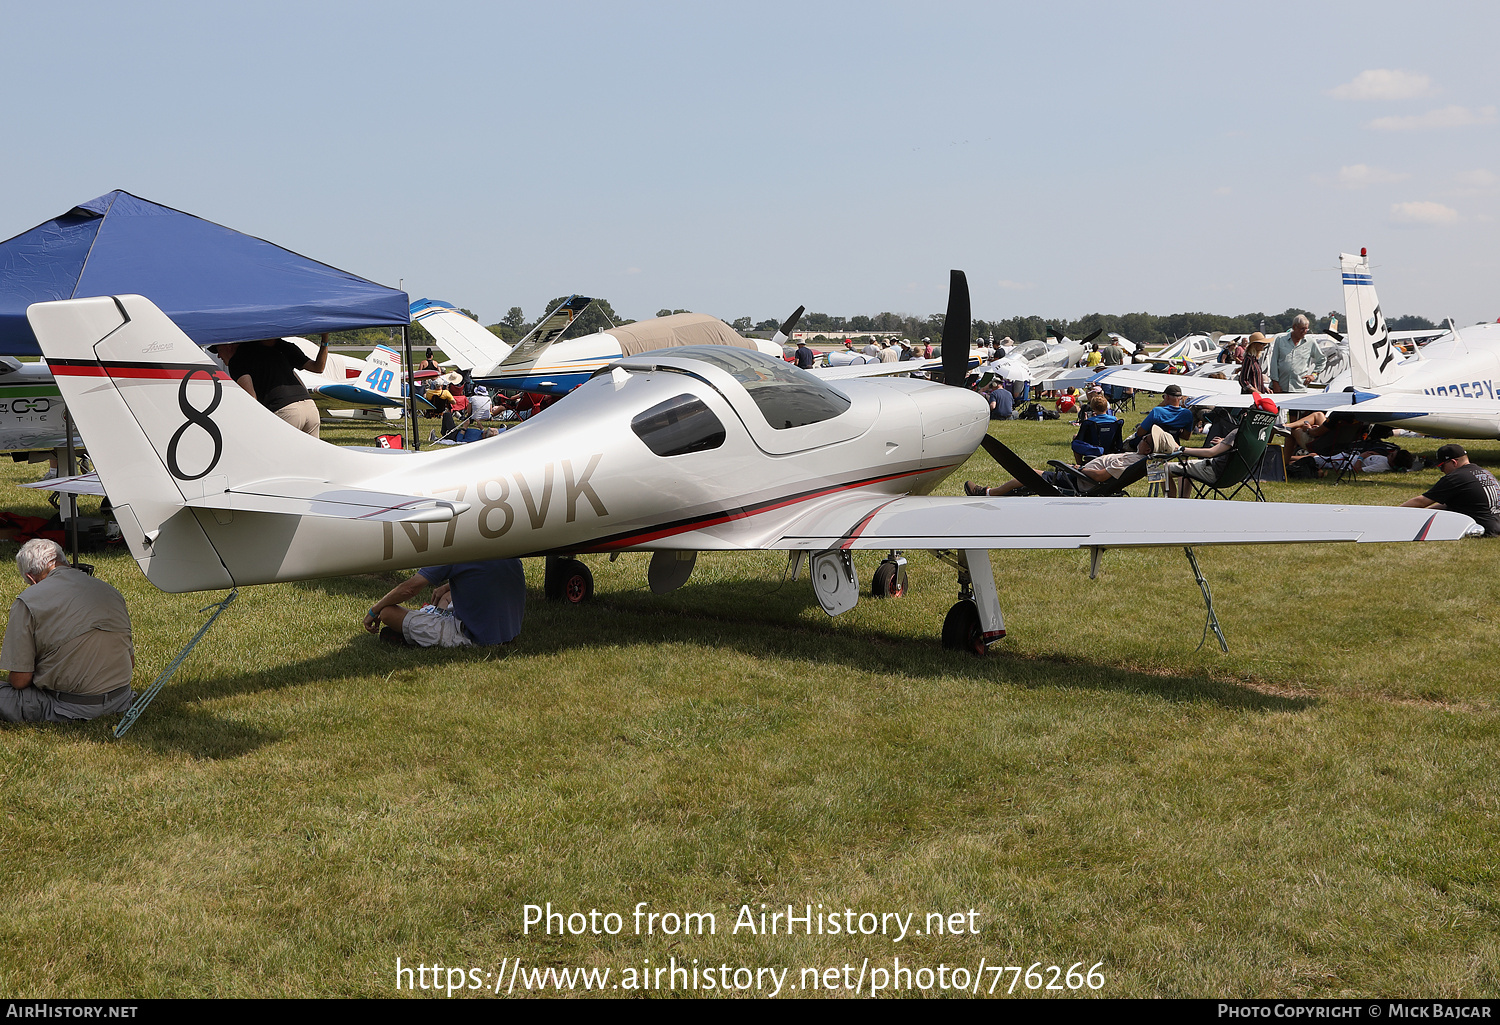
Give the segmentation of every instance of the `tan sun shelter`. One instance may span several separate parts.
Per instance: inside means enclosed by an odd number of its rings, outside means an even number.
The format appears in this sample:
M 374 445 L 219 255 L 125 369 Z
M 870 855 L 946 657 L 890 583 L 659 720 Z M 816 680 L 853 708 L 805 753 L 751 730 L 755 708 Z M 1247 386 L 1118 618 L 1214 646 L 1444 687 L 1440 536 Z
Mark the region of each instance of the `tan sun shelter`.
M 739 335 L 728 325 L 717 318 L 705 314 L 683 313 L 608 329 L 607 333 L 619 341 L 623 355 L 627 357 L 657 349 L 694 345 L 721 345 L 755 350 L 757 346 L 754 342 Z

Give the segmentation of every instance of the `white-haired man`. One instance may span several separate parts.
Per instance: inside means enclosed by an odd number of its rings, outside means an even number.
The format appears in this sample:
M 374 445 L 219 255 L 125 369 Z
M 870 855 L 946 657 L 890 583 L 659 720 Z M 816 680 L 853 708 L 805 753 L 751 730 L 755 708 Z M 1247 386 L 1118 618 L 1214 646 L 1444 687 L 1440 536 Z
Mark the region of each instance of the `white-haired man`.
M 1300 314 L 1295 317 L 1291 331 L 1277 335 L 1274 341 L 1270 363 L 1270 375 L 1273 391 L 1283 393 L 1307 392 L 1326 365 L 1326 357 L 1317 344 L 1306 338 L 1310 325 L 1306 316 Z
M 85 720 L 127 710 L 133 698 L 131 687 L 134 659 L 130 620 L 124 599 L 114 587 L 67 565 L 64 550 L 53 541 L 35 538 L 21 546 L 16 558 L 18 569 L 29 585 L 13 603 L 0 652 L 0 667 L 8 671 L 8 686 L 0 686 L 0 719 L 8 721 L 62 721 Z

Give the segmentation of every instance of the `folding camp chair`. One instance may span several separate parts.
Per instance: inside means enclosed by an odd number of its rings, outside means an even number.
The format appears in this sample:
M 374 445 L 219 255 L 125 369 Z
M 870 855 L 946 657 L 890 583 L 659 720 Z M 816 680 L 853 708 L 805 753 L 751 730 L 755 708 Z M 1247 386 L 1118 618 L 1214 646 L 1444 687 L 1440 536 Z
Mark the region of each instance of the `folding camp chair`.
M 1241 418 L 1234 446 L 1214 483 L 1205 483 L 1183 475 L 1181 480 L 1192 483 L 1193 497 L 1203 498 L 1211 493 L 1213 498 L 1233 500 L 1241 490 L 1249 489 L 1257 501 L 1267 501 L 1259 485 L 1259 470 L 1262 457 L 1272 436 L 1277 414 L 1254 408 L 1245 411 Z
M 1102 482 L 1094 481 L 1075 467 L 1057 460 L 1049 460 L 1049 465 L 1066 474 L 1072 479 L 1079 497 L 1107 497 L 1126 493 L 1124 489 L 1145 477 L 1148 469 L 1148 459 L 1141 459 L 1124 470 L 1119 478 L 1112 477 Z
M 1123 419 L 1107 414 L 1099 414 L 1090 417 L 1082 422 L 1071 446 L 1077 464 L 1081 465 L 1091 459 L 1107 454 L 1122 451 Z

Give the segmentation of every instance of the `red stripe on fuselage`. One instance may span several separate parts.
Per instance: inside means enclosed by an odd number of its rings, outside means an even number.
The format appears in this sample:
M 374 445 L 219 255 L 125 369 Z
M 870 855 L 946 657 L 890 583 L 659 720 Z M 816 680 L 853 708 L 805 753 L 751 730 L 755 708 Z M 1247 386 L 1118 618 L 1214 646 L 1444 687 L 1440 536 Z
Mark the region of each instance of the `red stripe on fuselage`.
M 125 363 L 58 363 L 49 363 L 49 368 L 55 377 L 62 376 L 99 377 L 107 376 L 114 379 L 146 379 L 179 380 L 190 374 L 207 374 L 216 379 L 227 382 L 231 379 L 222 371 L 215 367 L 199 365 L 180 365 Z
M 675 524 L 591 545 L 586 545 L 569 550 L 599 552 L 623 548 L 666 537 L 702 529 L 738 519 L 747 518 L 840 492 L 910 476 L 939 472 L 953 467 L 949 465 L 915 470 L 847 483 L 796 495 L 747 508 L 742 508 L 682 523 Z M 868 518 L 857 529 L 861 529 L 868 522 Z

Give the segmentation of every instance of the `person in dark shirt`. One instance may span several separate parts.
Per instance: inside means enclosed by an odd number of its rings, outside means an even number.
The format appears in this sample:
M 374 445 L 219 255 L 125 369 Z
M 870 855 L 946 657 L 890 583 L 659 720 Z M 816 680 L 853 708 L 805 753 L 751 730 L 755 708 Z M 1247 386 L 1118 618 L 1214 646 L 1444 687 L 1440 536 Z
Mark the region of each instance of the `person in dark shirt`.
M 227 366 L 231 377 L 254 398 L 279 417 L 305 433 L 318 437 L 320 420 L 316 405 L 295 371 L 305 369 L 318 375 L 326 369 L 328 350 L 328 334 L 323 334 L 316 360 L 309 359 L 298 346 L 278 337 L 239 344 L 228 358 Z
M 1469 462 L 1465 449 L 1461 445 L 1449 443 L 1440 447 L 1437 452 L 1437 465 L 1444 476 L 1426 492 L 1403 503 L 1405 507 L 1445 509 L 1470 516 L 1484 529 L 1486 538 L 1500 536 L 1500 484 L 1490 472 Z
M 798 368 L 809 369 L 815 365 L 815 355 L 805 342 L 799 342 L 795 352 L 795 361 Z

